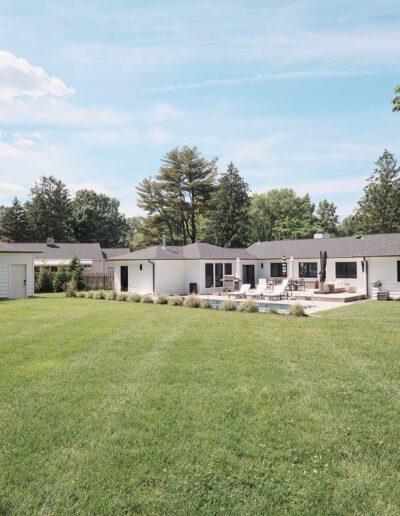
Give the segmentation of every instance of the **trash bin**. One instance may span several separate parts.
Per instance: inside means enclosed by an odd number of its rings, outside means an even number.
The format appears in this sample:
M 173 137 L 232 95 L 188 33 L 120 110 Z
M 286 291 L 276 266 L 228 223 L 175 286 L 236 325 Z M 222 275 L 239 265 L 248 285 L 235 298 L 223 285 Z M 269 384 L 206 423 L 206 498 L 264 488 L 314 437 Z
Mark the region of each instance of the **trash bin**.
M 192 294 L 197 294 L 198 290 L 197 289 L 197 283 L 189 283 L 189 293 Z

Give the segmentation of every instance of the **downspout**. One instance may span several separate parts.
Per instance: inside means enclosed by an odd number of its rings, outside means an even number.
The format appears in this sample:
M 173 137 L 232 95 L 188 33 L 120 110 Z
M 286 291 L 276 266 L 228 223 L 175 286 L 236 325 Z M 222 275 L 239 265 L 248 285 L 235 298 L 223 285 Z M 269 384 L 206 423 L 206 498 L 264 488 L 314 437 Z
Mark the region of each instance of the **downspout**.
M 363 258 L 365 265 L 365 269 L 366 287 L 366 297 L 368 300 L 369 296 L 369 287 L 368 266 L 368 262 L 366 258 L 367 257 L 363 257 Z
M 147 259 L 148 263 L 152 264 L 152 291 L 154 294 L 155 290 L 155 263 L 152 261 Z

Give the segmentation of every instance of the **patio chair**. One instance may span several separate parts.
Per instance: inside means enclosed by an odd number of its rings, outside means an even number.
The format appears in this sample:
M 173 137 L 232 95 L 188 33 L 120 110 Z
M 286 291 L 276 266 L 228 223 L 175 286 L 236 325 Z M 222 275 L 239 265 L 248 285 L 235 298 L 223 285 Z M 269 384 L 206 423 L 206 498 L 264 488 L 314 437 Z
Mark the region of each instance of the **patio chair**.
M 280 299 L 284 298 L 288 299 L 289 295 L 288 291 L 286 290 L 288 285 L 288 280 L 284 279 L 281 284 L 275 286 L 273 291 L 266 291 L 264 292 L 264 296 L 270 299 Z
M 251 290 L 247 291 L 244 295 L 245 298 L 249 297 L 251 298 L 255 297 L 256 298 L 262 298 L 266 289 L 266 284 L 260 283 L 259 283 L 256 288 Z
M 249 284 L 242 284 L 242 285 L 239 291 L 229 293 L 228 296 L 230 298 L 232 296 L 236 298 L 245 298 L 246 293 L 250 290 L 251 285 Z

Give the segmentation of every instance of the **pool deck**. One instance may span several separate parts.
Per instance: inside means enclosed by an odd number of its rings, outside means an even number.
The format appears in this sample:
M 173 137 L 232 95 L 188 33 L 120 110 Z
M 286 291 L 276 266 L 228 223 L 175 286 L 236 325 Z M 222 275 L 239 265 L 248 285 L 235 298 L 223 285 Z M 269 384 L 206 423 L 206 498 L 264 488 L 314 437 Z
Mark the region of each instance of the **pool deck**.
M 272 301 L 268 299 L 252 299 L 258 303 L 264 303 L 280 305 L 288 305 L 299 304 L 303 306 L 307 315 L 313 315 L 325 310 L 328 310 L 336 308 L 356 302 L 365 301 L 365 295 L 358 293 L 342 293 L 320 294 L 316 294 L 312 291 L 295 291 L 290 294 L 288 299 L 276 300 Z M 218 300 L 223 301 L 229 299 L 236 299 L 238 302 L 244 300 L 244 298 L 233 298 L 232 293 L 230 298 L 226 293 L 219 294 L 201 295 L 202 299 Z

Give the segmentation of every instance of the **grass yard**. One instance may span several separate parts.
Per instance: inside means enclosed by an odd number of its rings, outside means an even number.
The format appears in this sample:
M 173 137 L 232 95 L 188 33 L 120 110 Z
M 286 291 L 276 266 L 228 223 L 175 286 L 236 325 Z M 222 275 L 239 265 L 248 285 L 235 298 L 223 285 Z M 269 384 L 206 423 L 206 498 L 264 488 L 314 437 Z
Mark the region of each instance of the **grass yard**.
M 400 303 L 370 302 L 342 308 L 307 319 L 152 305 L 53 297 L 0 302 L 0 514 L 196 514 L 278 514 L 400 514 Z

